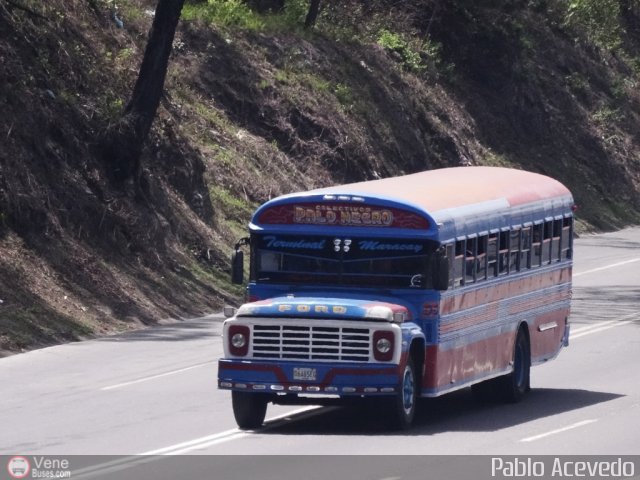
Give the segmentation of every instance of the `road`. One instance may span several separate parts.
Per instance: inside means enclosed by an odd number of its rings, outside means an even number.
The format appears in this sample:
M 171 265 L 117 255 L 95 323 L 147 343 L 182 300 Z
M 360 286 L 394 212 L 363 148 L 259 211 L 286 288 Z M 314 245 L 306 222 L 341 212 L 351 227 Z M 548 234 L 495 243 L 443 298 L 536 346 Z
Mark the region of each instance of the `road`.
M 476 404 L 468 389 L 439 398 L 422 401 L 415 428 L 406 433 L 386 432 L 376 419 L 349 410 L 332 407 L 269 407 L 266 427 L 254 432 L 237 431 L 232 414 L 229 393 L 216 389 L 216 360 L 221 354 L 221 316 L 217 315 L 117 336 L 47 348 L 0 359 L 0 455 L 135 455 L 139 454 L 310 455 L 288 463 L 311 479 L 320 455 L 371 455 L 368 468 L 381 474 L 365 478 L 380 478 L 389 460 L 377 465 L 383 455 L 640 455 L 640 237 L 640 227 L 617 232 L 576 239 L 570 345 L 556 360 L 532 369 L 532 392 L 521 404 Z M 234 472 L 235 463 L 218 465 Z M 269 470 L 266 456 L 261 465 Z M 411 478 L 389 474 L 389 478 Z

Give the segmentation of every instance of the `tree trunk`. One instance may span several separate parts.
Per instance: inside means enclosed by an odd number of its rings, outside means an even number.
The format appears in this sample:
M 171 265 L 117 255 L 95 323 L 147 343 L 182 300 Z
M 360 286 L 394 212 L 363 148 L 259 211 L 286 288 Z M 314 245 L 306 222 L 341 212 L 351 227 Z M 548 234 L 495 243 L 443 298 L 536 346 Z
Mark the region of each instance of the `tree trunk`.
M 316 22 L 319 11 L 320 4 L 320 0 L 311 0 L 309 10 L 305 20 L 305 28 L 310 28 L 314 26 Z
M 159 0 L 137 80 L 131 97 L 119 122 L 110 129 L 103 142 L 103 149 L 107 162 L 111 164 L 111 172 L 116 180 L 121 181 L 137 176 L 140 168 L 140 157 L 162 96 L 173 41 L 183 5 L 185 0 Z

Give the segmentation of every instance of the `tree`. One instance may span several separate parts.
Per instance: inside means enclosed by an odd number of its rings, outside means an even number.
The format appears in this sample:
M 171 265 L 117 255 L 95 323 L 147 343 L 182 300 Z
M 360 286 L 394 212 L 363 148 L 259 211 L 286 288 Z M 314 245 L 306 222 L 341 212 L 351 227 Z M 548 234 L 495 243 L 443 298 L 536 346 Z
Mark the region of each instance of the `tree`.
M 310 28 L 315 25 L 319 12 L 320 4 L 320 0 L 311 0 L 310 5 L 305 21 L 305 28 Z
M 185 0 L 158 0 L 152 25 L 137 80 L 130 98 L 119 121 L 107 130 L 101 143 L 103 153 L 115 180 L 123 181 L 138 175 L 140 168 L 140 158 L 162 96 L 170 55 L 177 26 Z

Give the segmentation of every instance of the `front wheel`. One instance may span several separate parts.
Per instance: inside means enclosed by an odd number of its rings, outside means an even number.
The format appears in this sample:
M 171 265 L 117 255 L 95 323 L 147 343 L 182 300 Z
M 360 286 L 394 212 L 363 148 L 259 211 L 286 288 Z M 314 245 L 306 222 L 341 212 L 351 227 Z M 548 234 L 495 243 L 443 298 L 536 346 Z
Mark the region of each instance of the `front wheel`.
M 260 427 L 263 423 L 265 418 L 268 400 L 268 396 L 260 393 L 253 393 L 236 391 L 232 391 L 232 403 L 235 420 L 239 428 L 244 430 L 249 429 L 255 429 Z
M 409 358 L 403 372 L 400 384 L 400 393 L 394 397 L 392 404 L 392 427 L 396 429 L 405 430 L 411 426 L 415 417 L 417 404 L 418 384 L 415 368 L 413 360 Z

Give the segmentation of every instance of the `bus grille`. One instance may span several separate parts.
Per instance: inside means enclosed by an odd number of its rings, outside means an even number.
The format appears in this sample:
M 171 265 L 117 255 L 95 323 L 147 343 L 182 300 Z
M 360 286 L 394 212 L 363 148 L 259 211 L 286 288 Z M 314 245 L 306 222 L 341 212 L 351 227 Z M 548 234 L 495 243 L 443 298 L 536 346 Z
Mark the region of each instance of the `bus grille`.
M 356 361 L 366 362 L 370 360 L 371 337 L 369 328 L 357 328 L 318 326 L 273 325 L 253 325 L 252 348 L 254 358 L 303 360 Z

